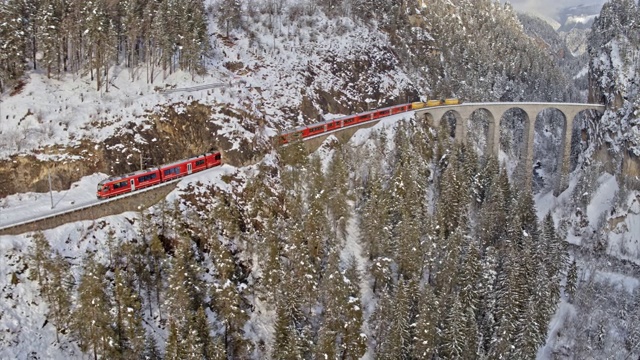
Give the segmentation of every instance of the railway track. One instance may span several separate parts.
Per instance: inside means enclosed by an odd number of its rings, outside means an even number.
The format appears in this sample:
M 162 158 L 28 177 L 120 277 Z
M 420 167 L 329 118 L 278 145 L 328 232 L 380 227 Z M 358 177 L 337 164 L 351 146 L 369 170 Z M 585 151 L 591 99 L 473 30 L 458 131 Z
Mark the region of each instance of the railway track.
M 83 205 L 57 213 L 6 225 L 0 228 L 0 235 L 16 235 L 34 231 L 40 231 L 54 228 L 67 223 L 88 220 L 92 220 L 111 215 L 114 215 L 129 211 L 139 211 L 142 209 L 147 208 L 157 203 L 163 199 L 172 191 L 176 188 L 177 182 L 182 179 L 176 179 L 176 180 L 153 187 L 137 191 L 121 196 L 106 200 L 97 200 L 92 203 Z

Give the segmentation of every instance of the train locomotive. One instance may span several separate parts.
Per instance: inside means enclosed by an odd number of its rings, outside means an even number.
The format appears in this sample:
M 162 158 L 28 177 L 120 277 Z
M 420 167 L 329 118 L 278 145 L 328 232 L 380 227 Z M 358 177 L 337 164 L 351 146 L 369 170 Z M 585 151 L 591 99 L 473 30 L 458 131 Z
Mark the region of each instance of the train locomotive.
M 97 199 L 105 199 L 120 195 L 166 182 L 207 169 L 221 165 L 221 152 L 210 152 L 202 155 L 152 168 L 146 169 L 120 176 L 111 177 L 100 182 L 97 186 Z M 276 139 L 278 146 L 297 140 L 311 137 L 343 128 L 353 126 L 397 114 L 428 107 L 458 105 L 462 103 L 459 99 L 452 98 L 440 100 L 428 100 L 424 102 L 416 102 L 393 106 L 325 121 L 297 128 L 279 135 Z

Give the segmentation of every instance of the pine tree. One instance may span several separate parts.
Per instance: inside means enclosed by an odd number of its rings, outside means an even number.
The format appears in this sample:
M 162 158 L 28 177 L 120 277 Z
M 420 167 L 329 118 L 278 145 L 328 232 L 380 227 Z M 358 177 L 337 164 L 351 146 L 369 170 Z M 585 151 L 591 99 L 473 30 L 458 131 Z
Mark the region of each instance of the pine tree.
M 186 356 L 182 340 L 179 334 L 179 325 L 172 319 L 170 319 L 168 328 L 169 334 L 166 343 L 165 351 L 164 360 L 182 360 Z
M 292 360 L 296 360 L 302 358 L 301 341 L 290 311 L 287 304 L 281 302 L 277 304 L 276 313 L 276 319 L 274 333 L 274 343 L 272 349 L 271 358 L 275 359 Z
M 381 309 L 383 312 L 384 320 L 388 325 L 387 331 L 384 333 L 379 351 L 376 352 L 381 358 L 394 359 L 404 359 L 408 357 L 411 352 L 411 345 L 410 322 L 411 295 L 409 292 L 410 286 L 407 281 L 400 279 L 391 304 L 384 304 L 390 307 L 387 309 Z
M 280 239 L 277 233 L 277 228 L 274 219 L 267 219 L 263 232 L 265 237 L 263 249 L 265 249 L 266 253 L 263 257 L 264 261 L 264 265 L 262 265 L 263 273 L 260 284 L 260 290 L 266 299 L 273 299 L 275 296 L 275 292 L 285 275 L 282 270 L 280 262 Z
M 515 336 L 513 356 L 520 359 L 535 359 L 538 348 L 545 343 L 544 342 L 546 333 L 540 333 L 538 324 L 535 320 L 537 310 L 533 301 L 530 301 L 526 309 L 526 311 L 522 319 L 518 325 L 519 329 Z
M 484 355 L 481 351 L 480 346 L 480 340 L 481 336 L 480 331 L 476 317 L 475 311 L 471 308 L 467 307 L 464 311 L 465 324 L 463 329 L 465 342 L 464 353 L 463 358 L 470 359 L 476 358 L 480 358 Z
M 468 247 L 466 256 L 460 276 L 460 300 L 464 309 L 469 308 L 473 311 L 477 311 L 479 307 L 480 297 L 481 278 L 482 274 L 481 256 L 480 251 L 475 244 L 471 243 Z
M 329 163 L 326 176 L 327 180 L 326 184 L 327 190 L 327 208 L 336 239 L 344 239 L 346 232 L 346 227 L 351 211 L 348 203 L 349 197 L 349 173 L 346 164 L 346 160 L 342 150 L 335 153 Z
M 492 358 L 511 356 L 511 344 L 513 343 L 517 328 L 519 317 L 526 304 L 526 295 L 522 286 L 524 280 L 518 277 L 523 274 L 522 268 L 517 259 L 521 255 L 515 255 L 512 241 L 508 241 L 508 246 L 501 250 L 501 258 L 497 280 L 497 293 L 495 307 L 493 312 L 495 321 L 488 354 Z M 515 227 L 520 227 L 516 223 Z
M 481 300 L 479 303 L 480 307 L 479 311 L 480 317 L 480 331 L 482 340 L 481 348 L 485 353 L 489 349 L 491 340 L 495 330 L 497 318 L 496 306 L 497 298 L 496 290 L 497 286 L 498 255 L 493 247 L 488 247 L 482 260 L 481 283 L 479 294 Z
M 158 234 L 154 232 L 151 238 L 147 255 L 148 266 L 150 275 L 148 279 L 149 283 L 149 288 L 154 292 L 156 305 L 158 306 L 158 314 L 160 319 L 162 319 L 162 314 L 160 305 L 161 301 L 160 295 L 163 288 L 163 282 L 166 266 L 166 256 L 164 248 Z M 148 300 L 151 304 L 151 299 Z
M 145 350 L 143 355 L 143 359 L 148 360 L 162 360 L 163 358 L 157 346 L 157 342 L 154 336 L 148 333 L 145 339 Z
M 360 298 L 360 276 L 355 259 L 351 258 L 344 273 L 343 279 L 345 288 L 346 302 L 344 311 L 343 336 L 343 345 L 341 349 L 341 359 L 360 359 L 365 353 L 367 349 L 366 336 L 362 331 L 363 321 L 364 323 L 363 312 L 363 305 Z
M 465 354 L 468 354 L 465 343 L 466 337 L 465 329 L 466 323 L 465 312 L 458 296 L 457 295 L 453 297 L 453 302 L 448 312 L 443 325 L 443 336 L 442 341 L 443 345 L 442 352 L 443 357 L 451 359 L 460 359 L 465 358 Z
M 62 2 L 53 0 L 44 1 L 38 8 L 34 18 L 35 23 L 37 27 L 38 51 L 43 55 L 40 61 L 41 67 L 47 68 L 47 76 L 50 77 L 52 70 L 60 71 L 60 67 L 62 40 L 62 19 L 64 10 Z
M 397 250 L 395 256 L 395 262 L 399 265 L 398 273 L 402 275 L 407 279 L 412 279 L 418 277 L 422 274 L 422 263 L 423 251 L 421 241 L 420 227 L 418 223 L 419 219 L 413 218 L 408 210 L 402 215 L 403 219 L 397 227 Z
M 338 350 L 341 345 L 340 338 L 341 328 L 343 324 L 342 312 L 346 293 L 342 279 L 342 275 L 339 268 L 339 255 L 334 249 L 329 253 L 328 262 L 324 276 L 320 285 L 322 303 L 324 309 L 323 320 L 318 331 L 319 336 L 318 346 L 313 350 L 318 358 L 337 358 Z
M 30 249 L 29 260 L 29 265 L 31 268 L 28 279 L 37 281 L 41 289 L 46 285 L 46 278 L 47 266 L 50 262 L 51 248 L 48 241 L 42 232 L 36 232 L 32 237 L 33 241 L 33 245 Z
M 467 214 L 467 208 L 468 202 L 467 191 L 461 179 L 457 169 L 453 166 L 449 166 L 444 172 L 441 183 L 440 196 L 438 200 L 436 219 L 438 219 L 438 224 L 444 232 L 444 237 L 448 238 L 453 232 L 464 224 Z
M 219 6 L 218 13 L 218 21 L 226 31 L 226 36 L 229 37 L 229 31 L 232 29 L 236 29 L 242 25 L 242 2 L 239 0 L 222 0 Z
M 360 226 L 361 238 L 364 244 L 365 249 L 371 263 L 371 272 L 374 278 L 373 292 L 376 292 L 380 287 L 384 287 L 390 279 L 389 260 L 388 256 L 391 251 L 391 244 L 389 243 L 392 236 L 390 232 L 390 207 L 389 200 L 382 186 L 382 180 L 378 175 L 374 173 L 366 186 L 367 198 L 360 215 Z
M 223 282 L 214 284 L 212 291 L 212 299 L 213 306 L 220 317 L 224 326 L 224 332 L 223 339 L 227 354 L 232 357 L 237 356 L 237 352 L 243 343 L 241 335 L 241 330 L 248 319 L 248 316 L 242 306 L 242 300 L 234 282 L 229 279 L 223 280 Z
M 116 343 L 113 328 L 111 327 L 112 319 L 110 312 L 110 300 L 106 292 L 105 275 L 106 271 L 103 265 L 96 261 L 91 253 L 85 259 L 83 265 L 83 272 L 78 287 L 77 304 L 73 314 L 73 322 L 72 326 L 74 334 L 80 340 L 80 346 L 83 351 L 92 350 L 94 359 L 97 360 L 98 356 L 103 357 L 113 356 L 110 344 Z
M 307 200 L 308 208 L 307 213 L 304 219 L 304 231 L 306 235 L 311 259 L 316 267 L 316 271 L 320 271 L 321 264 L 325 261 L 328 245 L 329 232 L 327 214 L 327 192 L 325 190 L 325 178 L 322 169 L 322 165 L 319 156 L 313 156 L 309 163 L 308 179 Z
M 437 294 L 441 299 L 454 292 L 459 282 L 461 253 L 463 243 L 465 236 L 464 230 L 459 228 L 447 239 L 444 235 L 444 228 L 441 226 L 437 240 L 437 244 L 439 253 L 438 258 L 439 265 L 434 271 Z
M 56 327 L 56 338 L 59 342 L 59 332 L 66 332 L 70 320 L 71 312 L 71 291 L 74 284 L 74 279 L 70 270 L 70 265 L 57 251 L 47 267 L 48 277 L 48 285 L 44 287 L 43 296 L 47 301 L 49 305 L 49 315 L 53 323 Z
M 140 297 L 131 287 L 131 280 L 126 278 L 130 275 L 124 274 L 121 269 L 116 268 L 114 278 L 113 300 L 116 314 L 116 320 L 115 333 L 117 341 L 118 350 L 122 358 L 136 358 L 141 356 L 144 351 L 145 333 L 142 322 L 142 306 Z
M 168 286 L 165 294 L 164 305 L 169 318 L 173 320 L 174 325 L 178 330 L 178 335 L 181 337 L 186 330 L 187 324 L 193 313 L 202 305 L 207 289 L 200 277 L 202 272 L 195 258 L 195 253 L 189 238 L 181 238 L 178 243 L 174 257 L 172 260 L 172 266 L 167 279 Z
M 325 310 L 322 323 L 319 330 L 319 341 L 314 351 L 316 358 L 327 358 L 359 359 L 364 353 L 366 349 L 366 338 L 362 332 L 363 316 L 360 298 L 360 279 L 354 258 L 350 259 L 347 269 L 342 272 L 339 267 L 339 255 L 334 251 L 330 252 L 326 273 L 321 284 L 322 298 L 322 305 Z
M 2 4 L 4 5 L 0 7 L 0 41 L 3 45 L 3 51 L 0 52 L 0 93 L 3 93 L 17 81 L 24 73 L 26 66 L 25 59 L 28 55 L 26 54 L 27 48 L 27 36 L 24 36 L 26 28 L 25 29 L 24 13 L 21 8 L 20 1 L 13 0 Z
M 209 53 L 210 47 L 209 36 L 207 30 L 207 20 L 205 11 L 204 2 L 200 0 L 190 0 L 179 3 L 180 14 L 182 15 L 179 23 L 183 26 L 182 32 L 178 38 L 178 49 L 181 58 L 180 67 L 188 70 L 192 73 L 192 77 L 196 74 L 201 74 L 205 71 L 203 59 L 205 55 Z
M 568 273 L 566 282 L 565 291 L 567 295 L 567 301 L 572 303 L 575 296 L 576 291 L 577 287 L 577 265 L 575 260 L 573 260 L 570 265 Z
M 412 353 L 413 357 L 417 359 L 432 359 L 438 352 L 438 347 L 440 340 L 438 325 L 440 322 L 440 314 L 439 312 L 440 306 L 436 297 L 431 287 L 427 283 L 419 296 L 419 309 L 412 342 L 413 342 Z

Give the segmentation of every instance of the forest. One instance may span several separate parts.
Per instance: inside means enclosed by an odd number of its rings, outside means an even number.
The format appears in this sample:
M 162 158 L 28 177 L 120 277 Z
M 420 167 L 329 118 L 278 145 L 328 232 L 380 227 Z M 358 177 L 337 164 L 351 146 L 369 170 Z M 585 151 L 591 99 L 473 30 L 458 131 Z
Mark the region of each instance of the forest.
M 107 92 L 109 85 L 109 71 L 111 67 L 120 65 L 130 68 L 140 68 L 138 76 L 152 83 L 161 72 L 168 73 L 181 69 L 196 73 L 204 71 L 205 59 L 210 46 L 204 2 L 200 0 L 177 1 L 121 0 L 8 0 L 0 3 L 0 43 L 4 44 L 0 58 L 0 92 L 9 88 L 29 70 L 42 70 L 50 77 L 71 73 L 89 74 L 99 91 L 103 86 Z
M 191 359 L 263 358 L 286 359 L 360 358 L 367 352 L 376 358 L 394 359 L 455 358 L 534 358 L 562 293 L 570 300 L 576 285 L 576 264 L 569 264 L 564 240 L 557 233 L 550 215 L 538 223 L 531 193 L 519 191 L 497 159 L 481 157 L 469 148 L 451 143 L 446 126 L 438 131 L 412 121 L 398 123 L 392 139 L 383 131 L 375 132 L 369 145 L 358 149 L 336 143 L 325 144 L 326 156 L 308 155 L 300 142 L 277 150 L 261 163 L 255 176 L 245 180 L 230 175 L 226 180 L 232 191 L 212 188 L 196 196 L 184 195 L 179 203 L 162 205 L 156 214 L 141 214 L 138 232 L 131 241 L 119 241 L 111 230 L 106 264 L 96 260 L 90 252 L 78 267 L 79 272 L 70 271 L 71 264 L 50 249 L 42 233 L 35 234 L 29 257 L 29 271 L 49 306 L 49 318 L 61 334 L 76 340 L 83 351 L 106 358 Z M 255 328 L 265 316 L 268 332 Z

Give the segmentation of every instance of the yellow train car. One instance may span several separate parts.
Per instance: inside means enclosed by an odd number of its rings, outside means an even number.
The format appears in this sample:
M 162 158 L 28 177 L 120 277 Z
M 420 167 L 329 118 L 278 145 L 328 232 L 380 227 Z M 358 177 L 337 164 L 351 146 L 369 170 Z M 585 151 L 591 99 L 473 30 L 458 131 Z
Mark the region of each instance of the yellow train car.
M 427 107 L 438 106 L 442 104 L 442 100 L 427 100 L 426 105 Z
M 459 99 L 455 98 L 444 99 L 444 105 L 459 105 L 461 103 Z
M 421 109 L 425 107 L 425 103 L 423 102 L 413 102 L 411 107 L 414 111 L 415 110 Z

